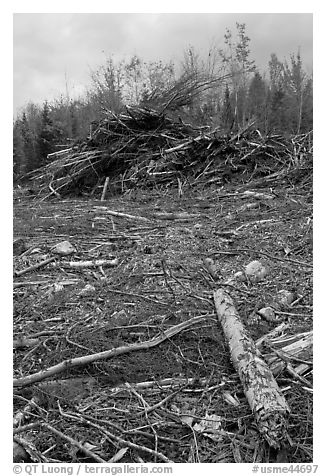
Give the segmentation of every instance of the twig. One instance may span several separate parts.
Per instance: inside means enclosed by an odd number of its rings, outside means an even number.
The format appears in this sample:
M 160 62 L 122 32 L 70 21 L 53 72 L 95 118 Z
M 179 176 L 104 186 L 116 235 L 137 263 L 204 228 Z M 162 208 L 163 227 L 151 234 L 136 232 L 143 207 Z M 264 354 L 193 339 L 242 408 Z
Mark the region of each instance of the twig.
M 174 299 L 175 304 L 176 302 L 176 297 L 174 291 L 172 287 L 168 281 L 168 279 L 166 267 L 166 259 L 162 257 L 161 262 L 164 276 L 164 280 L 167 287 L 170 291 Z
M 29 431 L 29 430 L 37 427 L 41 425 L 42 423 L 41 421 L 37 421 L 37 422 L 30 423 L 23 426 L 19 426 L 18 428 L 14 428 L 13 431 L 13 435 L 14 435 L 25 432 L 25 431 Z
M 112 439 L 118 442 L 120 446 L 125 446 L 129 447 L 138 451 L 145 452 L 153 456 L 158 458 L 163 461 L 168 463 L 172 463 L 174 462 L 161 453 L 150 449 L 144 446 L 133 443 L 123 439 L 97 424 L 88 420 L 86 417 L 82 416 L 77 417 L 70 414 L 62 411 L 61 407 L 59 405 L 59 410 L 61 415 L 65 417 L 73 419 L 83 423 L 87 423 L 90 426 L 97 429 L 102 433 Z
M 74 439 L 63 433 L 52 426 L 44 422 L 42 426 L 61 438 L 67 441 L 72 445 L 76 447 L 86 455 L 99 463 L 106 463 L 106 461 L 102 458 L 83 446 L 83 445 Z
M 243 251 L 252 253 L 251 252 L 257 253 L 275 260 L 287 262 L 304 266 L 313 268 L 313 264 L 308 263 L 297 260 L 295 260 L 287 258 L 279 257 L 266 252 L 260 251 L 255 249 L 255 250 L 245 248 L 243 249 L 238 249 L 238 248 L 234 250 L 239 252 Z
M 33 461 L 40 462 L 49 462 L 47 458 L 41 453 L 40 453 L 32 443 L 24 438 L 14 435 L 13 438 L 14 442 L 18 444 L 21 447 L 31 456 Z
M 105 209 L 104 210 L 102 209 L 106 207 L 96 207 L 94 208 L 101 209 L 105 212 L 105 213 L 116 217 L 133 219 L 140 220 L 148 222 L 150 222 L 150 220 L 148 218 L 140 216 L 136 216 L 120 212 L 113 211 Z
M 39 408 L 39 398 L 35 396 L 25 405 L 25 406 L 21 411 L 17 412 L 13 419 L 13 426 L 17 426 L 21 425 L 33 408 Z
M 141 294 L 136 293 L 132 293 L 124 291 L 115 290 L 111 288 L 105 288 L 106 293 L 107 292 L 110 292 L 118 294 L 131 296 L 140 298 L 148 301 L 153 302 L 157 304 L 164 305 L 168 305 L 168 303 L 161 301 L 159 301 Z
M 13 288 L 18 288 L 27 286 L 31 286 L 42 285 L 51 283 L 51 281 L 47 280 L 49 281 L 33 281 L 27 282 L 29 281 L 23 282 L 19 282 L 13 283 Z

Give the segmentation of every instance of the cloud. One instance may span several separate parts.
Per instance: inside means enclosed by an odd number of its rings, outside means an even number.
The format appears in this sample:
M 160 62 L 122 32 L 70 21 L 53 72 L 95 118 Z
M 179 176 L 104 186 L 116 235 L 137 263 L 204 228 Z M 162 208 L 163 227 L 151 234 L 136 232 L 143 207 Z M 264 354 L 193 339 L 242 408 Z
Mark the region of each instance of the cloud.
M 132 13 L 114 14 L 90 13 L 21 13 L 14 15 L 14 108 L 20 107 L 28 101 L 40 102 L 65 91 L 67 77 L 69 87 L 81 90 L 90 80 L 90 69 L 95 69 L 113 54 L 117 60 L 137 54 L 146 60 L 180 61 L 186 48 L 191 44 L 203 55 L 214 41 L 219 47 L 223 47 L 223 36 L 227 27 L 234 30 L 236 21 L 245 23 L 247 33 L 251 40 L 252 56 L 258 64 L 265 68 L 271 53 L 275 52 L 281 60 L 300 49 L 305 63 L 312 64 L 312 14 L 264 14 L 168 13 L 164 14 Z

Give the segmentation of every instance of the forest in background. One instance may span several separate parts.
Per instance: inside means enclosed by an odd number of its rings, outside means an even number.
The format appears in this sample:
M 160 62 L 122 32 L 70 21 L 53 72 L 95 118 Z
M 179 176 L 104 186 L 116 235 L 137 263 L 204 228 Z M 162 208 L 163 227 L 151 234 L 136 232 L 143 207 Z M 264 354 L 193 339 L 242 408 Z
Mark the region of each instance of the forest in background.
M 147 62 L 135 54 L 131 59 L 115 62 L 111 57 L 91 75 L 90 85 L 84 95 L 78 98 L 71 98 L 68 91 L 52 102 L 46 101 L 41 105 L 29 102 L 13 122 L 13 164 L 14 180 L 18 181 L 26 174 L 49 163 L 48 154 L 70 146 L 89 135 L 92 122 L 98 122 L 108 110 L 118 114 L 123 111 L 126 105 L 138 105 L 155 109 L 157 102 L 168 90 L 181 91 L 184 84 L 190 81 L 194 89 L 201 84 L 198 94 L 193 94 L 185 104 L 179 104 L 177 110 L 168 112 L 170 116 L 198 126 L 206 126 L 222 134 L 233 133 L 251 124 L 264 135 L 273 132 L 285 134 L 301 134 L 313 129 L 313 87 L 312 76 L 305 71 L 300 51 L 291 54 L 289 60 L 281 60 L 272 52 L 268 65 L 268 71 L 260 71 L 251 57 L 250 43 L 245 24 L 236 23 L 236 36 L 227 28 L 224 38 L 225 42 L 223 50 L 213 45 L 204 59 L 191 45 L 184 53 L 182 61 L 177 65 L 171 62 L 153 61 Z

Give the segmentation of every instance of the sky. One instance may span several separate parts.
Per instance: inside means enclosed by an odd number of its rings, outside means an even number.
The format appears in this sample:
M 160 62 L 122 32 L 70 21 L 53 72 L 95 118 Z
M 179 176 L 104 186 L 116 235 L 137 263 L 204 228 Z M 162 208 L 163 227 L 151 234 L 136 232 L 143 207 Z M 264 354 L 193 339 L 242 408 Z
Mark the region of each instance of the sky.
M 226 27 L 234 31 L 236 22 L 245 23 L 253 59 L 261 70 L 266 70 L 271 53 L 276 53 L 280 60 L 289 59 L 291 54 L 300 50 L 305 67 L 312 73 L 313 26 L 312 21 L 313 15 L 308 13 L 105 13 L 14 13 L 13 18 L 13 108 L 15 114 L 29 102 L 42 103 L 45 99 L 50 100 L 68 92 L 72 97 L 81 94 L 90 83 L 90 72 L 105 63 L 106 59 L 112 56 L 117 60 L 130 57 L 135 54 L 146 60 L 180 61 L 186 48 L 191 45 L 204 56 L 212 44 L 223 49 Z

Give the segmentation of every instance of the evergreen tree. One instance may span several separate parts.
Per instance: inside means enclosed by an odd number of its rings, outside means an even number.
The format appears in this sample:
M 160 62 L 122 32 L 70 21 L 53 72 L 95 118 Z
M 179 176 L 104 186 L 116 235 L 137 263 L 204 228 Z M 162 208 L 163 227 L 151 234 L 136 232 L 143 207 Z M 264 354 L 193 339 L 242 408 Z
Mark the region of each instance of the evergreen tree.
M 58 137 L 57 129 L 54 127 L 53 122 L 51 118 L 50 112 L 50 108 L 47 101 L 44 101 L 43 108 L 41 118 L 41 124 L 40 131 L 38 137 L 38 143 L 40 160 L 41 164 L 45 164 L 47 161 L 47 155 L 54 151 L 54 147 L 56 140 Z
M 21 132 L 23 141 L 24 155 L 24 163 L 22 173 L 25 173 L 32 170 L 36 168 L 40 165 L 38 159 L 38 150 L 34 135 L 29 123 L 26 112 L 24 112 L 22 116 L 21 127 Z
M 24 142 L 22 134 L 22 120 L 19 118 L 17 118 L 13 126 L 13 176 L 14 180 L 26 172 L 26 161 L 24 149 Z
M 248 111 L 250 118 L 255 120 L 255 126 L 261 130 L 265 132 L 267 128 L 267 100 L 268 90 L 267 86 L 260 73 L 256 71 L 254 76 L 250 82 L 249 86 L 248 95 Z

